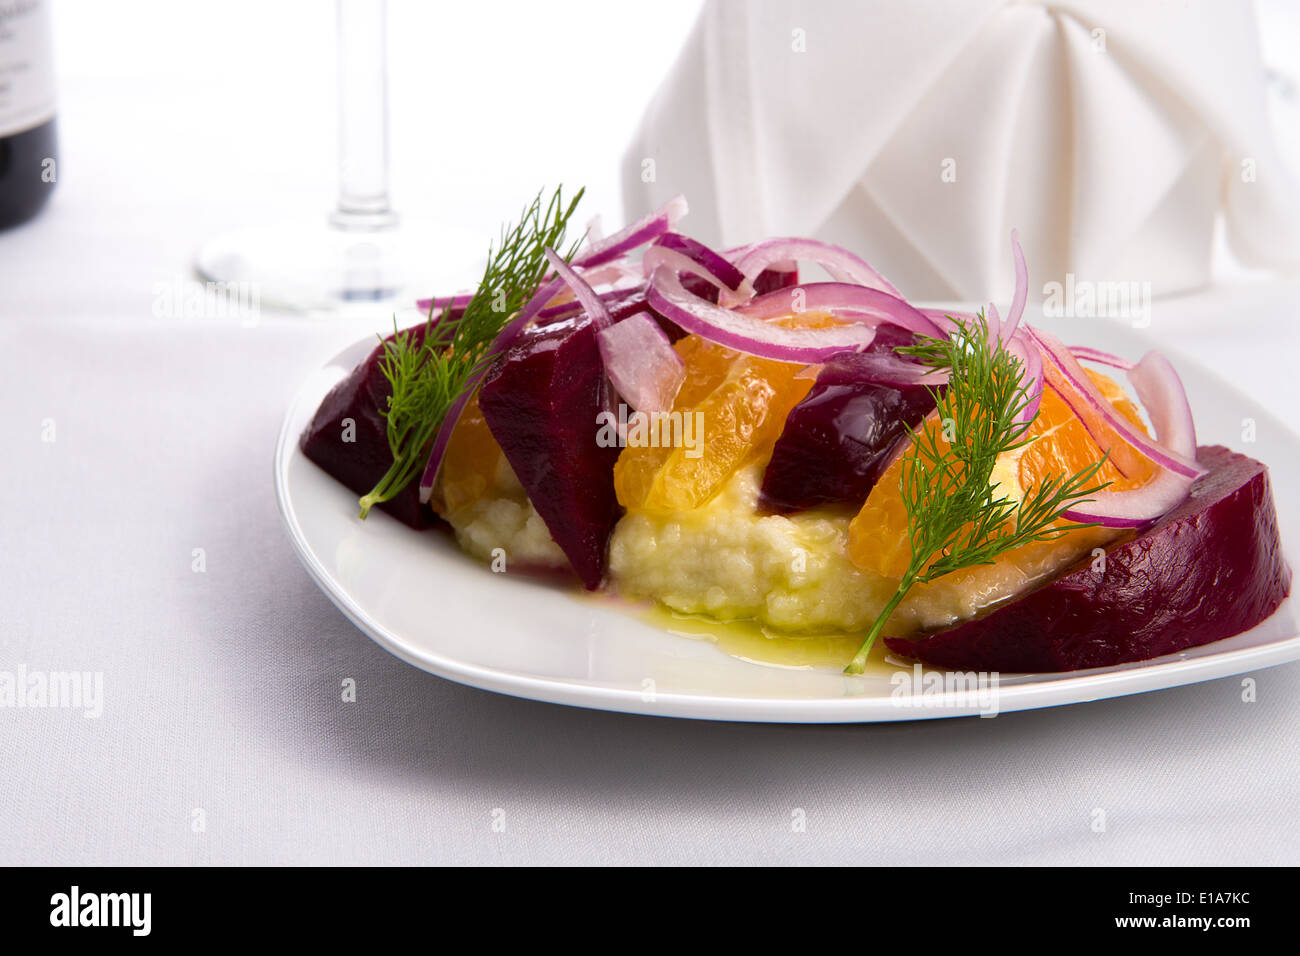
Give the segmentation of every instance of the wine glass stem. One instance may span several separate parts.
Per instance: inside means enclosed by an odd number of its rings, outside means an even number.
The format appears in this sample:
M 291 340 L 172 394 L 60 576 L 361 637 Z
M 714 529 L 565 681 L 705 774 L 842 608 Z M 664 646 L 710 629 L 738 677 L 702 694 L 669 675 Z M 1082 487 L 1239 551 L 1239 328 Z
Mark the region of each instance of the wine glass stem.
M 388 190 L 388 135 L 386 34 L 387 0 L 338 0 L 339 154 L 339 189 L 337 205 L 329 220 L 335 227 L 350 230 L 369 230 L 389 228 L 396 224 L 397 218 L 390 205 Z

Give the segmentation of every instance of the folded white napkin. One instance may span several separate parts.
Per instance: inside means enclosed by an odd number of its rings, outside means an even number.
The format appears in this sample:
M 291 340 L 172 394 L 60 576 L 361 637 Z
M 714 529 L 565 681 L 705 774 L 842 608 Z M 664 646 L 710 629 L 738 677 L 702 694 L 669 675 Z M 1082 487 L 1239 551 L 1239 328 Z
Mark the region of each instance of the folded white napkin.
M 1199 286 L 1209 278 L 1213 228 L 1222 209 L 1229 246 L 1244 264 L 1290 270 L 1300 265 L 1300 192 L 1279 154 L 1270 131 L 1255 22 L 1250 5 L 1219 0 L 1053 0 L 916 0 L 873 3 L 709 0 L 692 35 L 650 106 L 627 155 L 624 193 L 629 215 L 639 215 L 679 192 L 689 197 L 691 234 L 726 248 L 766 235 L 811 235 L 841 243 L 867 258 L 911 298 L 1006 300 L 1013 284 L 1009 232 L 1017 227 L 1031 267 L 1031 296 L 1040 297 L 1047 282 L 1143 282 L 1156 295 Z

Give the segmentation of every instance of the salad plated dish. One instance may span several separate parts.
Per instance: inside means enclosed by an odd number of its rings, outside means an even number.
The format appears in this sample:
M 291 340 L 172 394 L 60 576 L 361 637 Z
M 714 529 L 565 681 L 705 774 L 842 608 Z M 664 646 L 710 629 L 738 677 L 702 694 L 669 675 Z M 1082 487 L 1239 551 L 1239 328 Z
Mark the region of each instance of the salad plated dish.
M 1292 584 L 1267 465 L 1222 445 L 1202 445 L 1180 372 L 1157 350 L 1120 355 L 1026 321 L 1030 271 L 1013 232 L 1011 302 L 951 310 L 914 303 L 853 252 L 808 238 L 766 238 L 735 249 L 713 250 L 678 229 L 687 204 L 681 198 L 613 235 L 564 240 L 577 204 L 558 193 L 534 202 L 493 244 L 478 288 L 417 303 L 423 317 L 346 359 L 350 366 L 287 425 L 281 455 L 305 459 L 353 494 L 348 526 L 332 531 L 357 548 L 378 517 L 444 560 L 451 541 L 477 577 L 475 602 L 506 578 L 530 583 L 508 600 L 536 600 L 540 617 L 560 593 L 579 607 L 628 613 L 677 642 L 690 661 L 701 636 L 743 668 L 767 665 L 763 694 L 781 696 L 780 677 L 799 669 L 842 676 L 842 696 L 868 676 L 926 670 L 1048 676 L 1167 660 L 1256 629 L 1283 605 Z M 436 618 L 461 597 L 431 578 L 424 593 L 405 596 Z M 299 545 L 310 570 L 332 592 L 337 583 Z M 470 683 L 528 693 L 477 674 L 451 674 Z M 363 607 L 332 597 L 369 632 Z

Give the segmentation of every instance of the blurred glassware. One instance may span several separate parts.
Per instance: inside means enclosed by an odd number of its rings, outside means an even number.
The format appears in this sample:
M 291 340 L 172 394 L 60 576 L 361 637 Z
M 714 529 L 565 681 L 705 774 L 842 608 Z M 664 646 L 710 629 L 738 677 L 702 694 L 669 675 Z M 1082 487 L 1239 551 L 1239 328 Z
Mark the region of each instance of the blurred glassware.
M 320 223 L 297 221 L 265 224 L 222 234 L 205 243 L 196 256 L 196 269 L 204 279 L 225 284 L 246 284 L 256 288 L 262 304 L 306 312 L 332 311 L 349 302 L 388 302 L 413 291 L 412 282 L 418 277 L 424 290 L 437 288 L 439 258 L 433 254 L 438 242 L 432 229 L 402 224 L 389 199 L 388 165 L 387 0 L 338 0 L 339 189 L 335 209 Z

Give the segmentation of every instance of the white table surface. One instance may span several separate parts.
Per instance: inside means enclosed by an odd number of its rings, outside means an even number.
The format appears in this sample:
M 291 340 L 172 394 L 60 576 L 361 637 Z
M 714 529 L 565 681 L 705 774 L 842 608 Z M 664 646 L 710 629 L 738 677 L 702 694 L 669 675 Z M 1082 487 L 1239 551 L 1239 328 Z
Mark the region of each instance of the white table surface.
M 0 669 L 102 671 L 104 711 L 0 709 L 0 863 L 1300 863 L 1295 811 L 1300 794 L 1300 664 L 1255 673 L 1258 701 L 1243 703 L 1240 677 L 1111 701 L 996 717 L 871 726 L 790 727 L 692 722 L 584 711 L 496 696 L 426 675 L 389 656 L 355 630 L 307 580 L 278 524 L 269 456 L 284 407 L 301 376 L 385 317 L 304 320 L 265 312 L 254 328 L 219 319 L 154 318 L 155 285 L 186 277 L 193 247 L 217 229 L 323 210 L 330 194 L 330 18 L 313 5 L 211 4 L 206 20 L 173 4 L 127 4 L 140 29 L 121 28 L 122 6 L 64 3 L 59 9 L 62 157 L 58 195 L 41 220 L 0 236 Z M 598 3 L 510 9 L 520 29 L 486 44 L 491 5 L 453 5 L 436 15 L 394 4 L 394 176 L 398 203 L 477 245 L 541 183 L 588 176 L 591 210 L 618 222 L 618 161 L 639 109 L 694 12 L 690 2 L 637 18 L 638 48 L 665 52 L 631 76 L 620 39 L 630 26 Z M 1277 409 L 1300 408 L 1300 283 L 1224 271 L 1228 277 L 1203 294 L 1155 303 L 1152 332 Z M 585 89 L 602 120 L 556 138 L 541 117 L 514 118 L 535 156 L 436 151 L 433 133 L 483 122 L 482 112 L 439 92 L 442 79 L 479 68 L 499 94 L 521 77 L 513 61 L 559 21 L 603 39 L 557 69 L 556 90 Z M 341 679 L 357 680 L 357 702 L 340 701 Z M 192 571 L 193 549 L 205 549 L 206 573 Z M 791 830 L 794 810 L 805 811 L 806 831 Z

